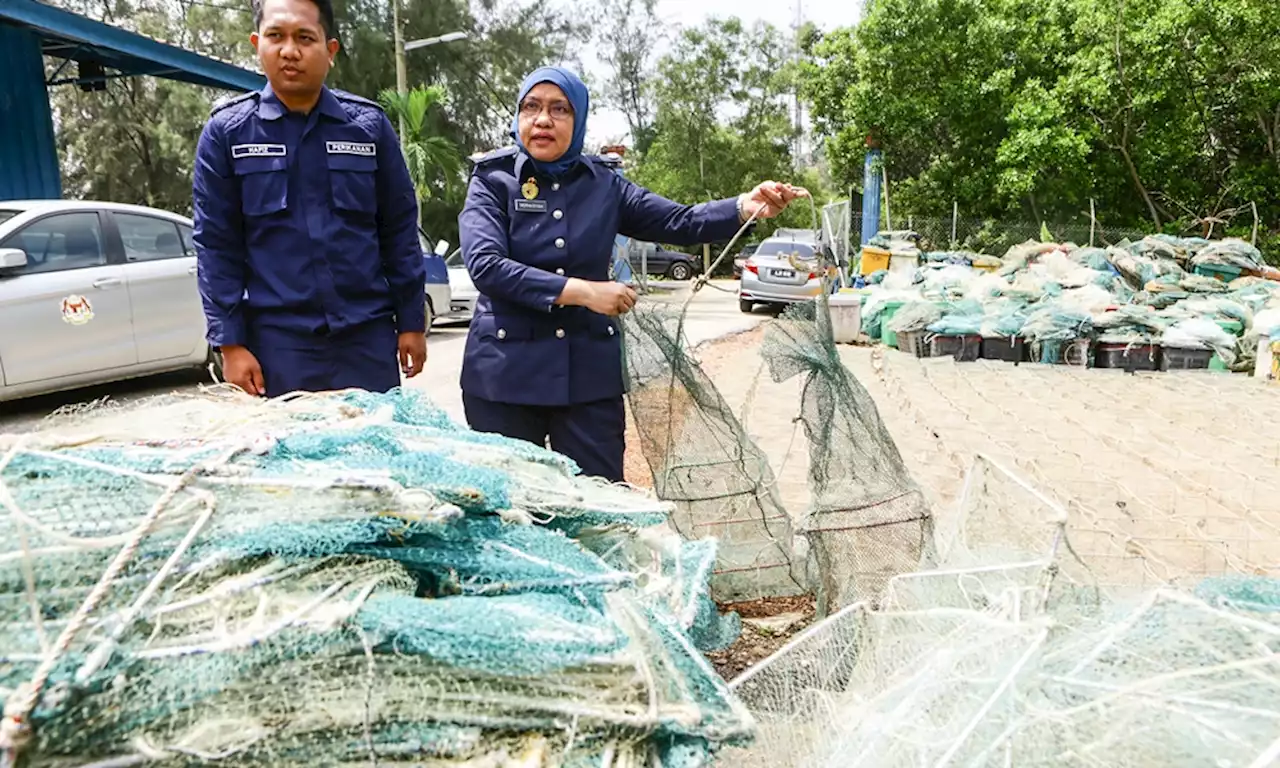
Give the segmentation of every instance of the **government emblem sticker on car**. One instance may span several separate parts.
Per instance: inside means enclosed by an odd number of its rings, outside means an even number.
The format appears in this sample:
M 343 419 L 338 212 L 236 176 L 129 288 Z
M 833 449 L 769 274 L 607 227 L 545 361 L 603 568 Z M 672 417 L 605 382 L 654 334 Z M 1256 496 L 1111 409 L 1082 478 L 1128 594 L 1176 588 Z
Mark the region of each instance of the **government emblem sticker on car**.
M 94 315 L 91 305 L 87 297 L 80 295 L 69 295 L 61 301 L 61 312 L 64 322 L 74 325 L 84 325 L 93 319 Z

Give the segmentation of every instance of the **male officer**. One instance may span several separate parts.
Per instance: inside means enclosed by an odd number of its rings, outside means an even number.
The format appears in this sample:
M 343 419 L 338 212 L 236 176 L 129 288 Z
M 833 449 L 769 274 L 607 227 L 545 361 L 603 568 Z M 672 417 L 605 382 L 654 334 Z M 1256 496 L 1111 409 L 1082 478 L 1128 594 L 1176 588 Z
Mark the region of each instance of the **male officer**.
M 647 241 L 696 244 L 730 239 L 751 215 L 774 217 L 807 191 L 771 181 L 735 198 L 686 207 L 662 198 L 624 178 L 598 158 L 582 155 L 590 99 L 585 85 L 576 74 L 560 68 L 542 68 L 527 77 L 518 93 L 512 131 L 517 146 L 478 159 L 459 221 L 463 259 L 480 296 L 468 336 L 461 376 L 464 409 L 471 428 L 550 446 L 575 461 L 586 475 L 622 482 L 625 427 L 623 364 L 618 316 L 632 310 L 637 298 L 634 290 L 609 278 L 612 249 L 619 234 Z
M 319 391 L 352 388 L 384 392 L 399 385 L 401 371 L 411 378 L 422 371 L 426 354 L 423 256 L 417 234 L 417 199 L 396 136 L 387 117 L 375 103 L 323 85 L 339 47 L 330 0 L 260 0 L 254 3 L 255 29 L 251 37 L 269 85 L 215 107 L 199 141 L 194 174 L 194 236 L 209 343 L 222 351 L 224 378 L 252 394 L 273 397 L 295 391 Z

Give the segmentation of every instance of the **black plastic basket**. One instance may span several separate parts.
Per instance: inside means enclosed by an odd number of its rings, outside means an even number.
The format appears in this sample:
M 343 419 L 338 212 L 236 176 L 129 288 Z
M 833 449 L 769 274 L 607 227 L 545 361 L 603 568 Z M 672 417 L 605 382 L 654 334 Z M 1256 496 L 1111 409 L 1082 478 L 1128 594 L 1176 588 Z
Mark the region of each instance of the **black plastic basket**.
M 983 340 L 981 335 L 934 335 L 930 341 L 931 357 L 952 357 L 958 362 L 971 362 L 979 359 Z
M 1188 370 L 1201 370 L 1208 369 L 1214 354 L 1214 350 L 1187 349 L 1172 347 L 1165 347 L 1161 357 L 1160 370 L 1165 371 Z
M 930 335 L 927 330 L 921 329 L 919 330 L 898 332 L 897 337 L 899 350 L 920 358 L 932 357 L 931 349 L 927 340 Z
M 989 360 L 997 360 L 1016 364 L 1031 361 L 1029 346 L 1022 337 L 1015 336 L 1010 338 L 983 338 L 981 344 L 981 358 Z
M 1162 360 L 1161 347 L 1155 344 L 1133 344 L 1122 342 L 1098 342 L 1094 354 L 1094 366 L 1100 368 L 1119 369 L 1129 371 L 1155 371 L 1160 369 Z

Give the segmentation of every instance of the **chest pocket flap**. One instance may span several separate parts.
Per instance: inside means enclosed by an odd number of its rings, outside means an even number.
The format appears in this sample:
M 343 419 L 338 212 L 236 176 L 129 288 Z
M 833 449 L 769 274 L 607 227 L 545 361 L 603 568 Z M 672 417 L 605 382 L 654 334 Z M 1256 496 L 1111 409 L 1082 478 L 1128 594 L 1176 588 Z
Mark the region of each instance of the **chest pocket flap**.
M 376 212 L 377 200 L 376 172 L 378 168 L 377 154 L 360 154 L 330 151 L 327 155 L 327 161 L 334 205 L 336 209 L 368 214 Z
M 252 216 L 263 216 L 283 210 L 287 207 L 288 187 L 287 158 L 282 156 L 252 156 L 233 159 L 233 172 L 241 182 L 241 204 L 243 213 Z

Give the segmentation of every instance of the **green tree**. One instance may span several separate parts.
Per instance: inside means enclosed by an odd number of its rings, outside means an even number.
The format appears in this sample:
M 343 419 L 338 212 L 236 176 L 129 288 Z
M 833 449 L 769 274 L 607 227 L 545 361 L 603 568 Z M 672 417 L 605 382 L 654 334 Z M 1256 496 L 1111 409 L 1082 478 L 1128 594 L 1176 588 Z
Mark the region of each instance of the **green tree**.
M 599 0 L 592 16 L 598 58 L 610 69 L 601 93 L 601 104 L 616 108 L 626 117 L 635 153 L 643 156 L 654 140 L 654 113 L 653 80 L 655 76 L 656 48 L 663 38 L 663 26 L 656 14 L 656 0 Z
M 437 114 L 446 103 L 446 92 L 441 86 L 415 88 L 403 95 L 390 88 L 382 92 L 378 98 L 394 125 L 403 116 L 405 127 L 405 135 L 402 142 L 407 166 L 416 189 L 422 217 L 426 215 L 426 202 L 443 202 L 450 205 L 459 204 L 461 198 L 463 161 L 456 144 L 448 138 L 437 133 L 440 123 Z
M 792 129 L 786 100 L 791 83 L 781 36 L 774 27 L 762 24 L 747 28 L 738 19 L 712 20 L 684 32 L 658 66 L 659 77 L 655 87 L 655 140 L 631 174 L 638 182 L 671 199 L 694 202 L 734 196 L 769 178 L 787 180 L 793 176 Z M 776 222 L 762 225 L 761 232 L 770 231 Z

